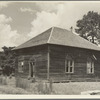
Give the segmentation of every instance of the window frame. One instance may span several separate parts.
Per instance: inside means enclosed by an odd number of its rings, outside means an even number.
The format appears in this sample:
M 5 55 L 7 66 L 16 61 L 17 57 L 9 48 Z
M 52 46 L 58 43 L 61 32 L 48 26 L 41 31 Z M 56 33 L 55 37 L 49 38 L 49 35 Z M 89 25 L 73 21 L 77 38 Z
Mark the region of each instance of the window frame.
M 23 61 L 19 61 L 18 64 L 18 72 L 23 73 L 24 71 L 24 61 L 22 60 Z
M 74 60 L 72 59 L 65 59 L 65 73 L 74 73 Z M 70 65 L 71 63 L 72 61 L 72 65 Z M 67 70 L 68 67 L 68 72 Z M 71 70 L 72 67 L 72 72 Z
M 94 74 L 94 61 L 90 58 L 88 58 L 87 61 L 87 74 Z

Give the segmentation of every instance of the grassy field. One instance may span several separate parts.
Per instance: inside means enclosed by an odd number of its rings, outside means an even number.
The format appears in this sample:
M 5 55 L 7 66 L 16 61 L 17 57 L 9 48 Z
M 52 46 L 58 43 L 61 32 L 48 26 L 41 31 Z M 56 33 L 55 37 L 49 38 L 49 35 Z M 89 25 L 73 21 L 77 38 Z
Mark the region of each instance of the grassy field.
M 60 95 L 79 95 L 82 93 L 80 92 L 89 91 L 100 90 L 100 82 L 77 82 L 61 83 L 51 83 L 53 84 L 42 82 L 44 81 L 38 82 L 33 83 L 26 79 L 18 79 L 16 80 L 13 76 L 12 78 L 4 77 L 0 77 L 0 94 L 36 94 L 34 95 L 39 94 L 50 94 L 57 95 L 55 94 Z
M 82 92 L 87 91 L 100 90 L 100 82 L 71 82 L 69 83 L 54 83 L 53 86 L 53 90 L 56 91 L 54 92 L 58 94 L 62 94 L 65 95 L 63 94 L 67 95 L 65 94 L 70 95 L 80 95 L 81 93 Z

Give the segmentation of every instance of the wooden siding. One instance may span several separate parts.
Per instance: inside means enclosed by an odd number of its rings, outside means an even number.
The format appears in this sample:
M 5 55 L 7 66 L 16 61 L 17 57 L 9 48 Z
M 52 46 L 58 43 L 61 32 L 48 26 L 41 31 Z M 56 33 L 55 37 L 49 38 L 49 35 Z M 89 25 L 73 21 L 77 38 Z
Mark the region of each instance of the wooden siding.
M 94 60 L 95 65 L 94 66 L 94 74 L 87 74 L 87 59 L 88 57 L 92 57 L 92 54 L 98 54 L 98 52 L 88 50 L 76 48 L 68 47 L 59 46 L 51 45 L 50 48 L 50 78 L 54 80 L 75 80 L 75 81 L 79 79 L 79 80 L 83 81 L 84 79 L 84 81 L 88 79 L 94 79 L 98 77 L 100 77 L 100 67 L 99 65 L 100 59 L 96 60 Z M 71 54 L 73 59 L 74 59 L 74 73 L 65 73 L 65 59 L 67 54 Z M 100 57 L 99 55 L 98 58 Z
M 36 47 L 35 48 L 23 49 L 22 51 L 22 49 L 18 51 L 17 50 L 18 55 L 17 59 L 18 58 L 17 64 L 20 60 L 22 60 L 26 63 L 24 63 L 24 67 L 23 71 L 24 69 L 23 73 L 19 72 L 18 73 L 18 68 L 15 69 L 17 69 L 16 72 L 16 76 L 19 76 L 28 78 L 29 74 L 29 64 L 30 58 L 34 58 L 36 60 L 35 64 L 36 62 L 35 67 L 36 77 L 39 78 L 44 78 L 42 79 L 47 78 L 47 47 L 45 46 L 41 46 L 40 48 Z M 19 65 L 15 66 L 18 67 L 18 66 Z
M 48 45 L 43 45 L 41 46 L 35 47 L 24 49 L 19 50 L 17 51 L 18 57 L 17 61 L 16 59 L 17 64 L 19 60 L 23 60 L 23 58 L 25 62 L 24 71 L 23 73 L 19 73 L 18 70 L 18 68 L 16 68 L 16 75 L 18 76 L 25 77 L 27 78 L 29 74 L 29 61 L 32 57 L 36 59 L 36 78 L 39 79 L 48 79 L 46 78 L 51 77 L 49 78 L 54 80 L 53 81 L 71 80 L 75 81 L 79 80 L 80 81 L 85 81 L 89 80 L 89 81 L 97 79 L 95 78 L 100 78 L 100 56 L 99 52 L 78 48 L 71 47 L 67 47 L 56 45 L 49 45 L 49 51 L 48 49 Z M 74 73 L 65 73 L 65 60 L 67 55 L 71 55 L 71 57 L 74 61 Z M 94 61 L 94 74 L 87 74 L 87 59 L 88 57 L 92 58 Z M 49 71 L 48 68 L 48 59 L 50 60 L 49 65 Z M 93 58 L 93 55 L 95 55 L 97 59 L 97 60 Z M 48 52 L 49 54 L 49 59 L 48 56 Z M 49 74 L 49 75 L 47 74 L 48 72 Z

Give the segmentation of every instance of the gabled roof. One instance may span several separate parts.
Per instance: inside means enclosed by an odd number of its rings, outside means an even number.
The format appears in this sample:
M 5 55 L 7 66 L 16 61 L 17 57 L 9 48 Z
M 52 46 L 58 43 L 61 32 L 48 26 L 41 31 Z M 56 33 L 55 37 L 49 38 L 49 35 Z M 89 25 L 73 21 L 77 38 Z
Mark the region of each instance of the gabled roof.
M 49 29 L 41 34 L 40 34 L 37 36 L 22 44 L 15 48 L 13 49 L 15 50 L 25 48 L 36 46 L 46 44 L 51 44 L 60 45 L 74 47 L 82 48 L 87 49 L 95 50 L 100 51 L 100 47 L 99 47 L 85 39 L 77 35 L 76 35 L 69 31 L 68 30 L 56 27 L 53 27 Z

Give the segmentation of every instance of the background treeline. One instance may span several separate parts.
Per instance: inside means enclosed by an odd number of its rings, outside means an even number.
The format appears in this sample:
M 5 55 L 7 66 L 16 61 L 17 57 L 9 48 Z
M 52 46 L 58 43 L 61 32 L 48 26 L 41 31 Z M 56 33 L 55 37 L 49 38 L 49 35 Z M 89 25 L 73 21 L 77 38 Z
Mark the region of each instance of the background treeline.
M 12 74 L 13 72 L 14 74 L 15 68 L 15 57 L 16 57 L 15 53 L 11 50 L 15 47 L 8 47 L 4 46 L 3 48 L 2 46 L 3 52 L 0 52 L 0 74 L 7 75 L 8 76 Z

